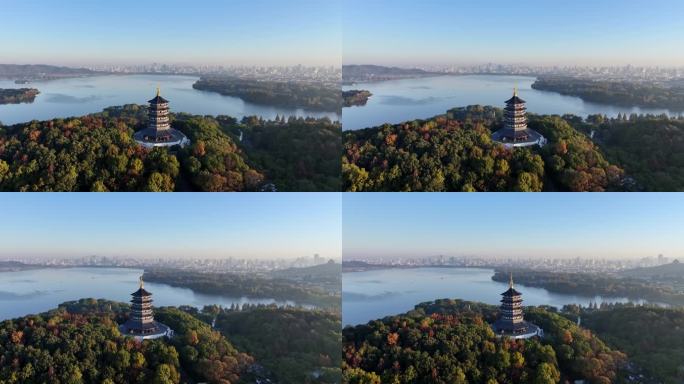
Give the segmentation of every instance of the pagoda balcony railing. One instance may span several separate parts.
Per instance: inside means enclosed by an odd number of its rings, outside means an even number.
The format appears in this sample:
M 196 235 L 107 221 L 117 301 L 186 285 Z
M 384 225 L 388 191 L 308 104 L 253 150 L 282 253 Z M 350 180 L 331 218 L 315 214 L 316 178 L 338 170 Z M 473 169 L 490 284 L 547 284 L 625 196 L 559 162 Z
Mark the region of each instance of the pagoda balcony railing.
M 153 312 L 152 309 L 142 309 L 144 310 L 140 310 L 136 311 L 136 314 L 140 314 L 144 315 L 151 316 Z
M 520 302 L 518 303 L 505 303 L 500 306 L 501 309 L 504 310 L 522 310 L 522 303 Z
M 138 297 L 133 297 L 135 298 L 131 300 L 132 303 L 141 302 L 152 302 L 152 298 L 149 296 L 142 296 L 144 297 L 136 296 Z
M 526 113 L 526 107 L 516 108 L 510 107 L 508 106 L 504 108 L 504 112 L 515 113 Z
M 510 128 L 522 130 L 528 127 L 527 126 L 526 124 L 508 124 L 510 125 L 506 125 Z
M 526 122 L 527 120 L 525 116 L 506 116 L 505 119 L 506 122 Z
M 521 321 L 523 320 L 523 316 L 522 315 L 518 316 L 504 316 L 506 315 L 500 317 L 505 320 L 516 321 Z
M 135 321 L 148 322 L 154 321 L 154 320 L 153 316 L 137 316 L 131 315 L 131 319 Z
M 515 118 L 526 117 L 526 114 L 524 113 L 519 113 L 507 112 L 503 114 L 504 118 Z

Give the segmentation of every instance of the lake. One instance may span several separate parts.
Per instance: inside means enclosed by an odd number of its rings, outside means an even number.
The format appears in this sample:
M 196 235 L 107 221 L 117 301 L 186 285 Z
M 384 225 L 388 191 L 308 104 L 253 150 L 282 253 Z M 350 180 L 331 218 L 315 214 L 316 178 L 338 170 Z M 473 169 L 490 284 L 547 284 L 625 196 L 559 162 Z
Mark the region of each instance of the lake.
M 444 113 L 451 108 L 477 104 L 504 107 L 504 101 L 510 98 L 514 87 L 518 87 L 520 97 L 527 101 L 528 111 L 539 114 L 564 114 L 569 113 L 585 117 L 590 114 L 604 114 L 612 117 L 620 113 L 667 114 L 676 115 L 665 109 L 632 108 L 585 102 L 577 97 L 560 95 L 554 92 L 533 90 L 531 86 L 536 77 L 493 75 L 471 75 L 455 76 L 451 75 L 355 84 L 343 86 L 343 90 L 360 89 L 367 89 L 373 94 L 366 105 L 343 109 L 342 123 L 345 130 L 352 130 L 381 125 L 385 123 L 399 123 L 409 120 L 429 118 Z
M 162 96 L 169 100 L 171 112 L 184 112 L 201 115 L 228 115 L 240 119 L 245 116 L 257 115 L 267 119 L 274 119 L 276 115 L 297 116 L 328 117 L 332 120 L 339 120 L 340 116 L 333 112 L 314 112 L 296 109 L 259 105 L 246 102 L 239 98 L 221 95 L 217 93 L 196 90 L 191 87 L 199 78 L 194 76 L 162 75 L 108 75 L 100 76 L 39 81 L 19 85 L 10 80 L 0 80 L 0 88 L 22 88 L 29 87 L 36 88 L 41 92 L 33 103 L 0 105 L 0 122 L 7 125 L 34 120 L 44 120 L 82 115 L 99 112 L 107 107 L 128 104 L 145 104 L 156 95 L 156 87 L 160 87 Z
M 462 268 L 415 268 L 411 269 L 388 269 L 359 272 L 343 273 L 343 290 L 342 297 L 343 325 L 361 324 L 375 319 L 407 312 L 422 302 L 446 298 L 458 299 L 481 302 L 494 305 L 500 305 L 500 294 L 508 289 L 508 284 L 491 280 L 494 271 L 490 269 Z M 628 302 L 628 298 L 606 298 L 552 293 L 544 289 L 516 285 L 516 289 L 522 293 L 524 305 L 550 305 L 559 308 L 566 304 L 580 304 L 586 307 L 589 302 Z
M 105 299 L 122 302 L 129 302 L 131 298 L 130 294 L 138 289 L 139 279 L 144 270 L 139 269 L 116 268 L 52 268 L 0 273 L 0 320 L 44 312 L 55 308 L 63 302 L 87 298 Z M 229 307 L 233 304 L 240 306 L 244 304 L 263 304 L 296 305 L 291 301 L 279 301 L 271 299 L 252 299 L 244 297 L 234 297 L 199 294 L 189 289 L 173 287 L 165 284 L 145 282 L 145 289 L 153 293 L 154 306 L 173 306 L 188 305 L 200 308 L 206 305 L 216 304 Z

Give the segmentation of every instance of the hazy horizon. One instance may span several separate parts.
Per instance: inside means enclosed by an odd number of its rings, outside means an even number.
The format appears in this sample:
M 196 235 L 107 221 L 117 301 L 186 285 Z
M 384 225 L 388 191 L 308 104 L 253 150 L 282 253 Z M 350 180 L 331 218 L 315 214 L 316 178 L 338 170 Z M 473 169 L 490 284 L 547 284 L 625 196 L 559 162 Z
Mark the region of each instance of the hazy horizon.
M 341 61 L 341 48 L 340 3 L 336 1 L 293 0 L 286 3 L 276 0 L 215 2 L 208 0 L 200 0 L 190 3 L 178 0 L 95 2 L 84 0 L 70 0 L 58 2 L 46 0 L 7 0 L 4 4 L 3 28 L 17 33 L 4 33 L 0 40 L 3 49 L 0 55 L 0 62 L 11 64 L 41 64 L 71 66 L 128 65 L 151 63 L 185 63 L 193 65 L 299 65 L 318 66 L 338 65 Z
M 646 68 L 659 68 L 663 69 L 676 68 L 684 68 L 684 64 L 666 66 L 662 65 L 637 65 L 628 63 L 624 64 L 611 64 L 603 65 L 599 64 L 593 65 L 589 64 L 585 65 L 567 65 L 545 64 L 530 63 L 508 62 L 446 62 L 441 64 L 431 63 L 405 63 L 401 64 L 391 63 L 386 63 L 382 64 L 366 62 L 352 63 L 343 63 L 343 66 L 351 66 L 355 65 L 360 66 L 369 65 L 373 65 L 385 67 L 393 67 L 405 69 L 451 67 L 449 66 L 457 67 L 480 66 L 492 64 L 492 65 L 536 67 L 549 68 L 575 67 L 580 68 L 606 68 L 610 67 L 617 68 L 633 67 Z
M 606 193 L 599 194 L 557 193 L 525 194 L 521 193 L 448 194 L 432 193 L 356 193 L 343 195 L 343 259 L 427 258 L 442 255 L 448 257 L 453 256 L 517 258 L 576 258 L 631 259 L 659 255 L 681 259 L 684 255 L 684 238 L 677 229 L 684 225 L 684 197 L 676 194 Z
M 167 258 L 187 258 L 290 259 L 317 254 L 326 259 L 341 259 L 341 199 L 338 193 L 323 194 L 311 193 L 294 194 L 218 193 L 136 193 L 102 194 L 92 193 L 35 194 L 7 193 L 0 201 L 0 210 L 4 219 L 0 222 L 1 258 L 73 258 L 96 255 L 112 257 Z
M 389 3 L 384 0 L 348 0 L 343 8 L 343 64 L 371 63 L 381 65 L 411 66 L 446 65 L 457 63 L 516 63 L 532 65 L 568 65 L 599 66 L 610 65 L 659 66 L 663 67 L 680 66 L 684 59 L 684 52 L 676 49 L 684 38 L 684 28 L 679 17 L 684 11 L 684 3 L 674 0 L 656 0 L 646 3 L 635 0 L 608 0 L 599 2 L 579 1 L 552 6 L 545 0 L 534 0 L 513 2 L 504 0 L 474 1 L 427 0 L 420 2 L 399 0 Z

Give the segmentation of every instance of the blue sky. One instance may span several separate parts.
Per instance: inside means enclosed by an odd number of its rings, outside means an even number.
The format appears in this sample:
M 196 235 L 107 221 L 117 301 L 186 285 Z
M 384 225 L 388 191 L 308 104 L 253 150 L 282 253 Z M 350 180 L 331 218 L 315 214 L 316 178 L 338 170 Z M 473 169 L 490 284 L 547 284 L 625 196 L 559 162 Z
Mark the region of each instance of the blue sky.
M 345 0 L 342 23 L 344 31 L 343 60 L 345 64 L 421 65 L 427 64 L 518 63 L 551 65 L 560 64 L 600 65 L 607 64 L 664 65 L 684 65 L 684 51 L 680 48 L 684 37 L 684 2 L 680 0 L 577 0 L 564 2 L 548 0 L 391 0 Z
M 341 1 L 295 0 L 233 0 L 225 1 L 203 0 L 127 0 L 105 1 L 77 0 L 2 0 L 0 17 L 3 32 L 0 36 L 0 63 L 40 63 L 69 65 L 90 64 L 145 64 L 154 62 L 202 64 L 290 65 L 339 65 L 341 58 Z
M 578 257 L 629 258 L 662 255 L 684 259 L 684 194 L 663 194 L 603 193 L 599 194 L 559 193 L 524 194 L 516 193 L 488 193 L 470 194 L 448 193 L 386 193 L 382 194 L 362 193 L 346 193 L 343 197 L 343 253 L 345 258 L 461 256 L 536 257 Z
M 67 193 L 9 194 L 0 194 L 0 257 L 29 256 L 54 256 L 63 257 L 96 255 L 109 256 L 164 257 L 223 257 L 276 259 L 310 256 L 316 253 L 329 258 L 341 259 L 341 195 L 336 193 L 261 194 L 251 193 L 172 193 L 119 193 L 115 194 Z

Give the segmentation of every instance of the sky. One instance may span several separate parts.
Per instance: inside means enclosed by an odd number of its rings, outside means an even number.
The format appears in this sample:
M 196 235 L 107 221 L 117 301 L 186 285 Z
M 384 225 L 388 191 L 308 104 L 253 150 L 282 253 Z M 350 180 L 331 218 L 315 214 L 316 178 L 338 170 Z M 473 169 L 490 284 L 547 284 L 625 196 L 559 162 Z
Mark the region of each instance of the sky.
M 684 51 L 680 48 L 684 37 L 684 0 L 582 0 L 566 1 L 542 0 L 345 0 L 342 22 L 344 31 L 343 64 L 372 64 L 405 66 L 496 63 L 512 64 L 565 65 L 617 65 L 684 66 Z
M 594 258 L 637 258 L 662 255 L 684 260 L 684 194 L 636 193 L 606 193 L 594 194 L 572 193 L 374 193 L 345 193 L 343 197 L 343 254 L 345 259 L 399 258 L 445 256 L 532 258 L 538 257 L 561 258 L 571 257 Z
M 288 193 L 268 194 L 246 193 L 127 193 L 106 194 L 86 193 L 41 193 L 35 194 L 5 193 L 0 195 L 0 258 L 27 257 L 76 257 L 93 255 L 119 257 L 219 258 L 274 259 L 310 257 L 317 253 L 326 258 L 341 259 L 341 198 L 339 193 Z
M 324 1 L 312 0 L 232 0 L 226 1 L 204 0 L 127 0 L 105 1 L 79 0 L 0 0 L 0 18 L 4 32 L 0 34 L 0 63 L 25 64 L 79 65 L 168 63 L 172 64 L 247 65 L 341 65 L 341 0 Z

